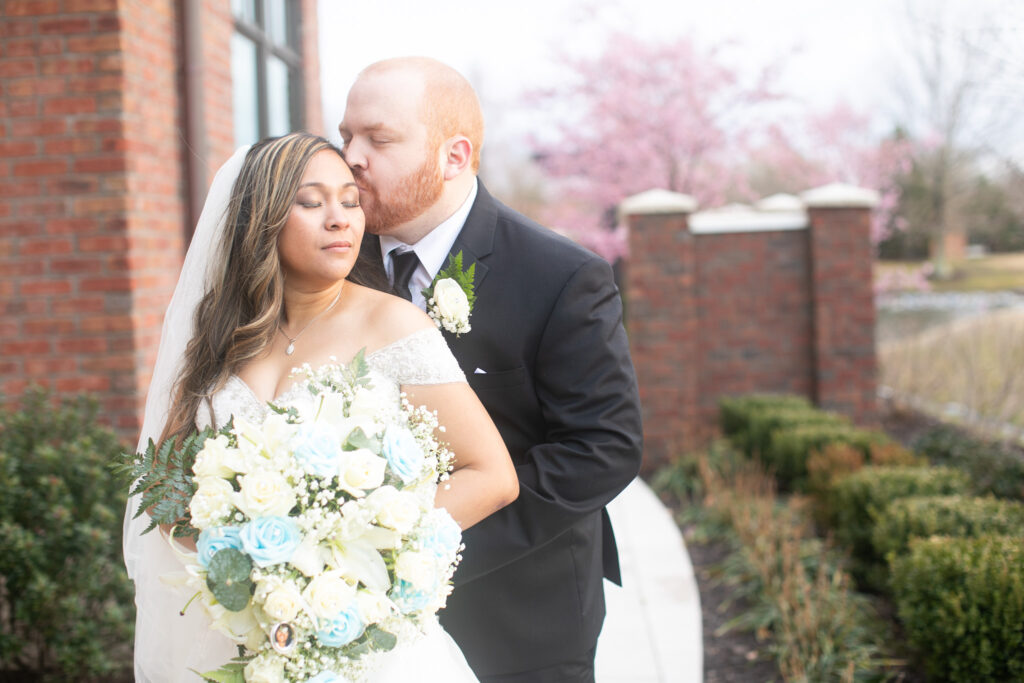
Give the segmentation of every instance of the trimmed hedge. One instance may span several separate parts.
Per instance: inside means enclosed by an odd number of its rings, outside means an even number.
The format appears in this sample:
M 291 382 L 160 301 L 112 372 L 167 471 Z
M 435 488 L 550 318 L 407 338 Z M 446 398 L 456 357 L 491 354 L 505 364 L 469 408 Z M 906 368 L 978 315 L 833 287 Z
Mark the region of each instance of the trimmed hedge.
M 888 443 L 888 437 L 881 433 L 834 422 L 826 422 L 817 424 L 803 424 L 776 429 L 771 433 L 769 445 L 760 458 L 774 471 L 781 490 L 803 491 L 807 489 L 808 475 L 807 463 L 813 452 L 821 452 L 825 447 L 843 444 L 853 447 L 866 457 L 870 454 L 872 447 Z
M 1015 535 L 1024 539 L 1024 503 L 992 498 L 975 498 L 956 495 L 937 497 L 911 497 L 894 501 L 887 506 L 877 519 L 872 535 L 872 540 L 876 556 L 889 558 L 891 553 L 904 553 L 911 539 L 934 536 L 971 537 L 996 534 Z
M 973 492 L 981 495 L 991 494 L 1001 498 L 1024 500 L 1024 457 L 1019 451 L 1004 443 L 978 439 L 954 427 L 939 424 L 916 439 L 913 445 L 914 450 L 922 454 L 935 464 L 952 466 L 963 470 L 971 476 Z
M 812 416 L 819 413 L 805 397 L 793 395 L 753 394 L 719 399 L 720 426 L 723 433 L 736 446 L 749 455 L 764 445 L 759 435 L 751 433 L 754 422 L 758 420 L 764 420 L 768 415 L 777 413 L 795 416 Z M 766 443 L 767 434 L 764 437 Z
M 872 531 L 878 518 L 893 500 L 914 496 L 935 496 L 967 493 L 968 477 L 958 470 L 945 467 L 877 467 L 871 466 L 836 480 L 830 488 L 829 494 L 823 502 L 828 523 L 834 528 L 836 542 L 850 549 L 855 558 L 870 563 L 878 563 L 882 558 L 874 553 Z
M 982 536 L 968 539 L 933 538 L 912 540 L 909 555 L 892 558 L 892 594 L 910 644 L 920 653 L 926 667 L 936 680 L 966 683 L 1024 681 L 1024 545 L 1019 537 Z

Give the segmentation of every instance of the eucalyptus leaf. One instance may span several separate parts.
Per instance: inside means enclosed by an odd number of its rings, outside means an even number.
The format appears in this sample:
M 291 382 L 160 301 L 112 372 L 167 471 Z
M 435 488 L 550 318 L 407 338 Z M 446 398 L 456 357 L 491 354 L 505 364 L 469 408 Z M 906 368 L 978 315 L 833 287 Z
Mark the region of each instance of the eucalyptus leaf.
M 385 652 L 393 650 L 397 643 L 397 636 L 376 626 L 372 626 L 367 629 L 366 634 L 369 640 L 373 645 L 373 649 L 378 651 Z
M 223 548 L 214 554 L 209 564 L 207 575 L 207 585 L 219 603 L 230 611 L 242 611 L 248 604 L 253 591 L 253 583 L 250 577 L 253 561 L 245 554 L 236 548 Z
M 355 449 L 363 448 L 371 451 L 376 455 L 380 455 L 382 448 L 380 440 L 376 438 L 372 438 L 366 435 L 360 427 L 356 427 L 348 436 L 346 440 L 346 444 L 351 446 Z

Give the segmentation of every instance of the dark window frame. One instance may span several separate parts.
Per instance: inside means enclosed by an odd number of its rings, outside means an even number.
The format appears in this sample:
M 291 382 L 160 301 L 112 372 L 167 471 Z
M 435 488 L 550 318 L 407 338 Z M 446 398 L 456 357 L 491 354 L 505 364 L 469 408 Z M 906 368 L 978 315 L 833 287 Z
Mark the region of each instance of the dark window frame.
M 270 56 L 281 60 L 289 70 L 289 90 L 288 97 L 290 126 L 293 131 L 305 126 L 304 102 L 305 98 L 304 65 L 301 54 L 296 48 L 300 43 L 302 17 L 297 3 L 285 1 L 284 5 L 287 15 L 288 33 L 285 37 L 287 44 L 275 43 L 266 29 L 265 2 L 256 0 L 254 4 L 256 24 L 233 14 L 234 30 L 255 44 L 257 54 L 256 63 L 258 139 L 269 136 L 269 99 L 267 87 L 267 66 Z

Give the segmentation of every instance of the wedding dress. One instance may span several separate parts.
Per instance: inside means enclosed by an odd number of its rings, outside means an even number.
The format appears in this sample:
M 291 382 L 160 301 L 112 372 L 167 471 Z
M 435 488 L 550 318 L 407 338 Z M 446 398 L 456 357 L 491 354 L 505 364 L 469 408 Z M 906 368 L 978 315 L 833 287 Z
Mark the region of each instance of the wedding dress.
M 126 569 L 136 588 L 135 677 L 139 683 L 172 683 L 200 681 L 196 672 L 215 670 L 238 654 L 236 645 L 225 636 L 211 629 L 209 618 L 200 604 L 185 608 L 192 593 L 173 583 L 175 576 L 181 581 L 183 565 L 160 530 L 141 534 L 151 521 L 147 514 L 137 515 L 140 499 L 137 494 L 128 501 L 124 523 L 123 550 Z M 144 417 L 137 450 L 144 451 L 149 440 L 157 440 L 166 423 L 174 381 L 180 375 L 188 341 L 193 337 L 195 310 L 224 260 L 218 253 L 224 230 L 224 219 L 232 187 L 244 163 L 248 148 L 240 148 L 219 170 L 212 183 L 163 322 L 160 343 L 147 397 Z M 366 356 L 376 380 L 392 387 L 397 394 L 399 386 L 466 381 L 438 330 L 427 329 L 399 340 Z M 381 657 L 371 679 L 371 683 L 400 683 L 406 681 L 476 681 L 461 652 L 435 620 L 421 637 L 403 638 L 395 649 Z M 239 378 L 232 378 L 213 399 L 215 416 L 219 425 L 233 413 L 261 419 L 266 408 Z M 209 415 L 199 415 L 196 422 L 209 422 Z M 287 392 L 278 399 L 288 400 Z
M 199 680 L 195 673 L 218 669 L 238 653 L 235 644 L 222 634 L 210 629 L 210 621 L 200 605 L 192 605 L 182 617 L 178 611 L 189 599 L 187 591 L 173 586 L 174 572 L 169 572 L 160 578 L 160 585 L 149 585 L 145 589 L 166 592 L 161 613 L 140 614 L 137 629 L 140 642 L 159 643 L 161 636 L 183 631 L 189 635 L 179 653 L 158 646 L 145 653 L 136 653 L 136 680 L 156 683 Z M 366 356 L 372 382 L 377 390 L 390 389 L 397 404 L 401 385 L 424 385 L 466 381 L 463 374 L 438 329 L 426 328 L 396 341 Z M 423 634 L 402 634 L 394 650 L 378 657 L 378 664 L 366 681 L 370 683 L 402 683 L 413 680 L 442 683 L 476 680 L 457 646 L 433 617 Z M 221 427 L 234 415 L 259 425 L 270 410 L 238 376 L 232 376 L 212 398 L 214 426 Z M 302 388 L 294 385 L 273 400 L 275 404 L 286 407 L 299 397 Z M 203 402 L 197 416 L 197 427 L 203 429 L 212 423 L 209 407 Z M 177 558 L 164 557 L 165 566 L 172 567 Z M 158 553 L 155 543 L 150 552 Z

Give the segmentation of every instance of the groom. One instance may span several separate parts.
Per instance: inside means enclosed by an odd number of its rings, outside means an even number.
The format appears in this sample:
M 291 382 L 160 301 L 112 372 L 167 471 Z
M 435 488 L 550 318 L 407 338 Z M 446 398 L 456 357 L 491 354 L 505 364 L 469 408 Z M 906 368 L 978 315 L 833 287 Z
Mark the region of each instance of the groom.
M 367 238 L 363 247 L 379 255 L 396 291 L 423 307 L 422 290 L 456 253 L 462 252 L 464 269 L 475 263 L 475 301 L 468 334 L 445 335 L 469 382 L 496 423 L 516 465 L 520 483 L 519 500 L 464 532 L 466 549 L 454 579 L 455 590 L 440 618 L 478 676 L 484 681 L 593 681 L 595 647 L 605 613 L 602 577 L 621 582 L 616 547 L 605 506 L 637 475 L 641 458 L 642 431 L 636 381 L 623 326 L 621 301 L 607 262 L 494 200 L 477 178 L 484 125 L 477 97 L 467 80 L 448 66 L 427 58 L 401 58 L 376 63 L 362 71 L 349 94 L 340 131 L 366 216 Z

